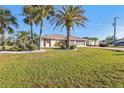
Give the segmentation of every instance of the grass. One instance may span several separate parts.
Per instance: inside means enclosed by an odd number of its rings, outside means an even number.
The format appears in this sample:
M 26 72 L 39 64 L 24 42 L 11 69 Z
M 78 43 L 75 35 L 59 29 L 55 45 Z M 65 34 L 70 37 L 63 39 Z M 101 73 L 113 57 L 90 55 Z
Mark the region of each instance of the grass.
M 0 54 L 0 87 L 27 87 L 25 88 L 32 87 L 82 87 L 124 87 L 124 52 L 119 52 L 106 50 L 100 49 L 86 48 L 82 48 L 76 51 L 62 50 L 52 49 L 48 49 L 46 53 L 40 53 L 20 54 Z

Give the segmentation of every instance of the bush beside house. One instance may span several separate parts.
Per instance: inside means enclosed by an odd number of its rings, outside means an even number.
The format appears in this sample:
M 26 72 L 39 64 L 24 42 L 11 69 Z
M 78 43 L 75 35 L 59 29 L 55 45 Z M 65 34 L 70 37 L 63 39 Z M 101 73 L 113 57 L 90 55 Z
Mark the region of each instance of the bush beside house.
M 72 45 L 71 44 L 70 49 L 76 49 L 78 47 L 76 45 Z

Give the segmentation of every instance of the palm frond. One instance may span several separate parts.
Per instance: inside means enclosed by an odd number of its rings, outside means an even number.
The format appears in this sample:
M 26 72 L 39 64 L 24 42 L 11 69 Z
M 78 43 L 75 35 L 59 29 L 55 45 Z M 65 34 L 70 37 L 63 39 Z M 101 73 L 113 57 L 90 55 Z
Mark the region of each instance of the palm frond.
M 13 28 L 9 26 L 7 28 L 8 33 L 11 34 L 14 32 Z
M 59 27 L 61 27 L 63 29 L 64 27 L 68 28 L 66 27 L 71 27 L 73 31 L 74 29 L 74 27 L 75 25 L 79 27 L 80 26 L 85 27 L 85 21 L 89 20 L 84 16 L 84 12 L 86 12 L 80 7 L 82 6 L 74 6 L 70 5 L 68 6 L 64 6 L 60 7 L 62 8 L 62 10 L 58 10 L 55 16 L 56 17 L 54 17 L 50 20 L 50 24 L 53 25 L 55 25 L 54 30 Z

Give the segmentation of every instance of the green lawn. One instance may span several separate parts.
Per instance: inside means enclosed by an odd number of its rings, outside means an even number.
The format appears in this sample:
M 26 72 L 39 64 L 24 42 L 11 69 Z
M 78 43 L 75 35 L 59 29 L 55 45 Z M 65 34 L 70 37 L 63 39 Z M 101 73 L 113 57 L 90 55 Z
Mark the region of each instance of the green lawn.
M 106 50 L 89 48 L 82 48 L 76 51 L 75 51 L 51 49 L 48 49 L 46 53 L 40 53 L 20 54 L 0 54 L 0 87 L 124 87 L 124 52 L 118 52 Z

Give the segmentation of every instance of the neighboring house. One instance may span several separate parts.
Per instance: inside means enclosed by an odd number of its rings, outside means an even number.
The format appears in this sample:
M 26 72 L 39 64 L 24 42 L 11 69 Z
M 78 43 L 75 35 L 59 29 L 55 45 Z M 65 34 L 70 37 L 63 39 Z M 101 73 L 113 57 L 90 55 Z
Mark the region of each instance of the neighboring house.
M 51 35 L 47 35 L 42 37 L 41 40 L 41 47 L 57 47 L 61 45 L 62 44 L 66 44 L 67 40 L 67 37 L 64 35 L 55 34 Z M 77 45 L 77 47 L 82 47 L 87 46 L 87 43 L 87 42 L 91 42 L 89 43 L 88 44 L 89 45 L 95 45 L 99 43 L 95 41 L 94 44 L 92 40 L 92 42 L 87 39 L 83 39 L 79 37 L 75 36 L 70 36 L 70 45 Z

